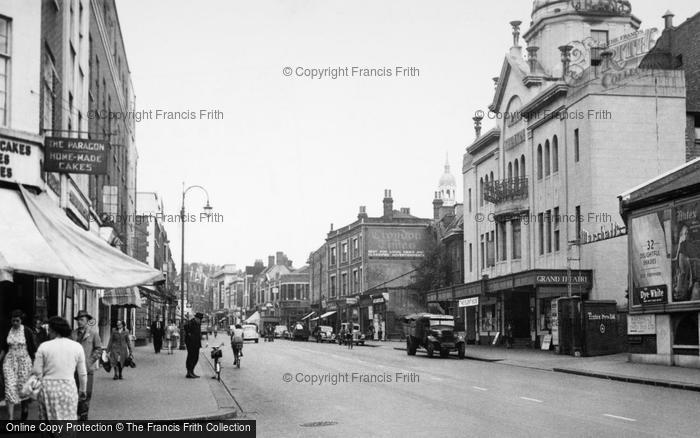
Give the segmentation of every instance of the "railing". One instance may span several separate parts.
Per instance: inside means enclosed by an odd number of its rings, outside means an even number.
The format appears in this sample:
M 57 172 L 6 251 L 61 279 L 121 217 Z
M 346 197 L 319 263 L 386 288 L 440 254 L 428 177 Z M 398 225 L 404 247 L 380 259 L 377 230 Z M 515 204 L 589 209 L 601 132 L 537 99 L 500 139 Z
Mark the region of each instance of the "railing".
M 526 198 L 528 195 L 528 178 L 525 177 L 521 178 L 514 178 L 492 181 L 484 184 L 484 200 L 496 204 L 507 201 Z

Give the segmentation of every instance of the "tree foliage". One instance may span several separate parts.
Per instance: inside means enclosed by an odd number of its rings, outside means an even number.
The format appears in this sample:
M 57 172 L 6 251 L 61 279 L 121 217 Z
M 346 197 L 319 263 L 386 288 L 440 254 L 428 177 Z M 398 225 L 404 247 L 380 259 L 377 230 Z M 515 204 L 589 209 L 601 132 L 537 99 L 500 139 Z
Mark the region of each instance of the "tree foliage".
M 433 228 L 432 233 L 432 238 L 429 245 L 424 252 L 424 258 L 419 261 L 415 266 L 416 272 L 414 273 L 412 286 L 418 290 L 423 292 L 448 286 L 451 271 L 448 254 L 445 245 L 438 241 L 437 234 Z

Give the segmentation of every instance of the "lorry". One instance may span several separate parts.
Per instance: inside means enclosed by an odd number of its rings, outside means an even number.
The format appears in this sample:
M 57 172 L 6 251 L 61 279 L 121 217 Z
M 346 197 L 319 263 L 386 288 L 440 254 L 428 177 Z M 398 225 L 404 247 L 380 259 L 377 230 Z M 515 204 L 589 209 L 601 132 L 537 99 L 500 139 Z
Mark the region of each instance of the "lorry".
M 459 359 L 463 359 L 465 356 L 466 344 L 464 338 L 455 333 L 455 324 L 454 317 L 450 315 L 423 313 L 409 315 L 403 318 L 404 328 L 404 332 L 406 336 L 406 343 L 407 355 L 414 356 L 419 348 L 424 349 L 427 353 L 428 357 L 433 357 L 436 351 L 442 357 L 448 357 L 450 353 L 456 351 Z

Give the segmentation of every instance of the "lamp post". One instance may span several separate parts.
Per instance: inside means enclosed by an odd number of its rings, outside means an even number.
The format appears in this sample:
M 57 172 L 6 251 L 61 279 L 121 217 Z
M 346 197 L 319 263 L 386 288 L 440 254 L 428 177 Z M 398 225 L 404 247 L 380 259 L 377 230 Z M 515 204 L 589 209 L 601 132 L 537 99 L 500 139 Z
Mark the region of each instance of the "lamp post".
M 185 268 L 184 253 L 185 245 L 184 241 L 185 237 L 185 197 L 188 191 L 195 188 L 201 189 L 205 193 L 207 200 L 206 205 L 203 207 L 206 212 L 213 210 L 210 205 L 208 193 L 204 187 L 197 185 L 190 186 L 185 189 L 184 181 L 183 183 L 182 200 L 180 217 L 181 221 L 181 276 L 180 283 L 181 295 L 180 306 L 181 326 L 184 330 L 185 325 L 184 312 L 184 290 Z M 179 349 L 182 350 L 186 349 L 185 344 L 184 333 L 180 337 L 180 344 Z

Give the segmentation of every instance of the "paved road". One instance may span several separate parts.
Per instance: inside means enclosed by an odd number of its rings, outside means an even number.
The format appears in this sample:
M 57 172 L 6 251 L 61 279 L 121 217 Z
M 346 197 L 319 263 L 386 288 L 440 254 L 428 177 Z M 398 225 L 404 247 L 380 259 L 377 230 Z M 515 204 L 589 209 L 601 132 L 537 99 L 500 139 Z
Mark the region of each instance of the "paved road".
M 700 425 L 700 393 L 582 377 L 474 360 L 427 358 L 423 353 L 413 358 L 393 348 L 401 345 L 392 343 L 376 347 L 355 347 L 352 351 L 337 345 L 278 340 L 272 343 L 245 344 L 242 369 L 233 369 L 231 350 L 225 349 L 223 377 L 247 418 L 257 419 L 259 437 L 336 436 L 425 436 L 430 433 L 440 437 L 486 436 L 597 436 L 633 437 L 646 436 L 697 436 Z M 303 381 L 314 377 L 337 378 L 335 386 L 329 381 L 314 384 Z M 292 381 L 284 382 L 287 372 Z M 364 379 L 375 379 L 368 384 Z

